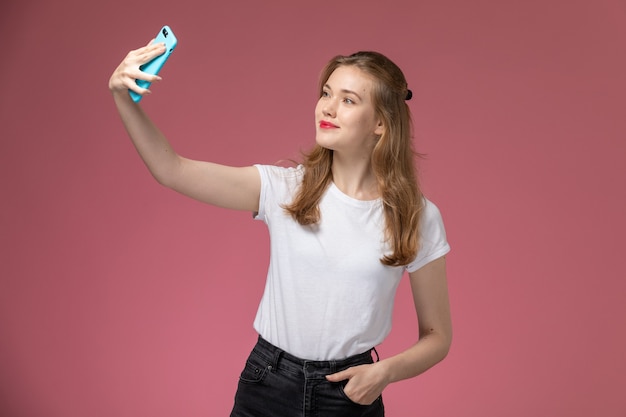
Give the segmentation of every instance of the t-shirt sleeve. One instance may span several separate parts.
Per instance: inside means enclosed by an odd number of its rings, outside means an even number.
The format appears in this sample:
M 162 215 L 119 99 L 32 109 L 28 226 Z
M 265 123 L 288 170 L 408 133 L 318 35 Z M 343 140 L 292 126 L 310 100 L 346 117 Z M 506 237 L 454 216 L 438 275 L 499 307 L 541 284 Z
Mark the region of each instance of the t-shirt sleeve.
M 405 269 L 409 272 L 413 272 L 432 261 L 446 254 L 451 250 L 447 240 L 446 233 L 441 214 L 437 206 L 428 200 L 426 200 L 424 209 L 422 215 L 422 220 L 420 226 L 420 244 L 417 256 Z
M 302 166 L 288 168 L 284 167 L 268 165 L 254 165 L 259 171 L 261 182 L 261 186 L 258 212 L 253 213 L 253 219 L 267 222 L 269 217 L 277 210 L 283 211 L 282 205 L 291 201 L 302 175 Z
M 259 204 L 259 208 L 257 212 L 253 213 L 253 219 L 258 220 L 265 221 L 266 212 L 267 194 L 267 190 L 269 186 L 269 172 L 268 174 L 269 167 L 264 165 L 255 165 L 259 172 L 261 180 L 261 186 Z

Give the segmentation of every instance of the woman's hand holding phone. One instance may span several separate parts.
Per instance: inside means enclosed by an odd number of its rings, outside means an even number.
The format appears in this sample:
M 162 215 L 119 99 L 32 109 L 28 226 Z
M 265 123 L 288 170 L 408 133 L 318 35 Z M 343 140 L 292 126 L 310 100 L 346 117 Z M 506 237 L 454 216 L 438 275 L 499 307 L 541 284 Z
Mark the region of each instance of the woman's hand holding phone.
M 173 51 L 177 44 L 177 40 L 170 28 L 165 25 L 159 32 L 156 38 L 144 47 L 129 52 L 125 58 L 112 75 L 109 81 L 109 89 L 114 93 L 121 91 L 129 93 L 134 102 L 139 102 L 144 95 L 152 93 L 148 88 L 152 82 L 161 80 L 158 73 L 165 63 Z
M 114 93 L 122 91 L 127 94 L 129 90 L 141 96 L 146 94 L 150 94 L 150 90 L 137 85 L 136 80 L 143 80 L 151 83 L 162 80 L 160 76 L 147 73 L 141 70 L 140 67 L 155 58 L 161 55 L 165 52 L 166 48 L 164 43 L 154 43 L 152 40 L 149 44 L 143 47 L 129 52 L 113 73 L 109 81 L 109 89 Z

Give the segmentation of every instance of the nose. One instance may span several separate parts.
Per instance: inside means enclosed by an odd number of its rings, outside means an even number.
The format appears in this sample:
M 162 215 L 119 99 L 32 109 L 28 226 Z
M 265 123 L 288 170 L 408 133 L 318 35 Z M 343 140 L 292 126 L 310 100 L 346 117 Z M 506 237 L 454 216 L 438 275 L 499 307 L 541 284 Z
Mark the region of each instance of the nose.
M 322 111 L 324 115 L 325 116 L 332 117 L 334 118 L 336 114 L 336 105 L 333 99 L 325 99 L 322 105 Z

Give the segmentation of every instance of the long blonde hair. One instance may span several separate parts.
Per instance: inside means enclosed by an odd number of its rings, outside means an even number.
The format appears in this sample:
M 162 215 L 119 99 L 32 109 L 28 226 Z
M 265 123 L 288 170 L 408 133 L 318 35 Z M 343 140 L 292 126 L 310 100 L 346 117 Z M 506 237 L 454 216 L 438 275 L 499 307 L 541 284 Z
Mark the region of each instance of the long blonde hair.
M 381 263 L 392 266 L 408 265 L 415 257 L 418 250 L 419 224 L 420 215 L 423 209 L 423 197 L 418 185 L 415 166 L 415 153 L 412 143 L 412 126 L 410 110 L 406 102 L 413 94 L 408 90 L 406 79 L 397 65 L 380 53 L 365 51 L 346 56 L 337 56 L 330 60 L 321 73 L 319 85 L 319 94 L 321 98 L 323 88 L 331 74 L 340 66 L 354 66 L 373 78 L 372 98 L 376 114 L 383 122 L 384 132 L 377 141 L 371 156 L 371 165 L 377 181 L 385 216 L 385 236 L 392 249 L 392 254 L 382 256 Z M 298 222 L 303 225 L 316 224 L 320 219 L 319 203 L 332 178 L 332 167 L 333 151 L 316 145 L 303 158 L 304 173 L 303 181 L 293 202 L 284 208 Z

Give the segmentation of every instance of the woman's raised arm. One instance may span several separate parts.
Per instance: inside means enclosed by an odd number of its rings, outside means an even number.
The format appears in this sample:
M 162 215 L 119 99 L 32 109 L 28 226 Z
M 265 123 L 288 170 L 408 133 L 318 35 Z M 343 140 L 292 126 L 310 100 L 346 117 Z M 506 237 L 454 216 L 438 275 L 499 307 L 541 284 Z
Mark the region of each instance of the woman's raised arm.
M 256 167 L 232 167 L 184 158 L 176 153 L 167 139 L 145 113 L 139 104 L 135 103 L 128 93 L 129 88 L 141 95 L 150 94 L 149 90 L 141 88 L 135 83 L 136 78 L 152 82 L 161 81 L 160 77 L 142 72 L 139 67 L 153 58 L 165 52 L 165 46 L 160 43 L 151 43 L 146 46 L 130 52 L 113 73 L 109 81 L 109 86 L 122 121 L 135 147 L 151 173 L 158 182 L 183 194 L 203 202 L 222 207 L 241 210 L 257 211 L 260 192 L 260 176 Z

